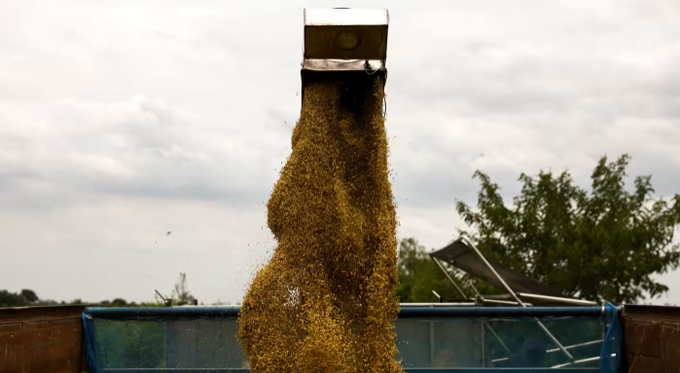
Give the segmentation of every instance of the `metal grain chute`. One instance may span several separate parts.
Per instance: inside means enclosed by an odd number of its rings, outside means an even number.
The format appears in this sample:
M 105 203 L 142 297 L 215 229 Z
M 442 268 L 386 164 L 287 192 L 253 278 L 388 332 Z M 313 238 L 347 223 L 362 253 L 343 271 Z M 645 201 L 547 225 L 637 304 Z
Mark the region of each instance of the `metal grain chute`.
M 341 75 L 343 80 L 350 84 L 354 81 L 364 81 L 359 74 L 378 75 L 384 83 L 386 79 L 386 61 L 389 14 L 386 9 L 358 9 L 337 8 L 333 9 L 304 9 L 304 48 L 301 75 L 303 90 L 306 84 L 316 79 L 326 77 L 330 74 Z

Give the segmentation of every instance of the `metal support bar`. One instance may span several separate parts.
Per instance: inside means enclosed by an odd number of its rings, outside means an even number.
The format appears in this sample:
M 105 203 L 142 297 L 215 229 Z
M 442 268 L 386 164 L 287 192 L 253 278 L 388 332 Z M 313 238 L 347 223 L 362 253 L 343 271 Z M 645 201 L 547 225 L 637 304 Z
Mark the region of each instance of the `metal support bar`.
M 400 318 L 413 318 L 466 317 L 477 318 L 481 317 L 500 318 L 506 319 L 511 318 L 557 317 L 601 317 L 601 309 L 598 307 L 492 307 L 458 306 L 450 306 L 446 304 L 434 303 L 426 303 L 421 306 L 414 306 L 411 304 L 401 304 L 401 308 L 398 316 Z
M 561 368 L 571 366 L 577 364 L 589 362 L 596 361 L 600 360 L 600 356 L 596 356 L 598 357 L 585 358 L 585 359 L 576 360 L 572 362 L 561 364 L 549 367 L 553 369 L 557 368 Z M 616 357 L 616 353 L 612 353 L 609 357 Z
M 605 342 L 602 338 L 601 340 L 592 341 L 583 343 L 566 346 L 565 347 L 567 350 L 575 348 L 601 343 Z M 505 361 L 509 359 L 508 357 L 503 357 L 505 358 L 500 358 L 491 360 L 491 362 L 496 363 L 496 362 Z M 558 348 L 553 348 L 555 349 L 550 349 L 546 350 L 546 353 L 551 353 L 556 352 L 561 350 Z M 507 348 L 506 346 L 507 353 L 511 353 Z M 502 342 L 499 337 L 499 340 L 502 344 Z
M 478 256 L 490 270 L 499 281 L 504 287 L 511 295 L 522 307 L 526 307 L 526 306 L 517 295 L 504 280 L 496 271 L 493 267 L 475 246 L 465 237 L 461 237 L 464 243 L 468 245 Z M 573 356 L 569 353 L 559 341 L 547 328 L 538 318 L 534 318 L 538 325 L 546 334 L 563 352 L 566 355 L 570 362 L 573 362 L 574 360 Z
M 430 362 L 433 366 L 434 365 L 435 359 L 435 341 L 434 332 L 435 330 L 433 321 L 429 321 L 429 327 L 430 357 Z
M 468 286 L 470 286 L 473 290 L 476 295 L 477 296 L 483 298 L 483 297 L 476 288 L 473 284 L 472 281 L 468 279 L 467 284 L 468 282 Z
M 482 303 L 485 304 L 491 304 L 504 305 L 517 306 L 518 304 L 517 302 L 511 301 L 507 301 L 490 299 L 482 298 Z M 523 303 L 526 305 L 530 306 L 533 304 L 529 303 Z
M 444 273 L 445 275 L 454 286 L 461 295 L 462 295 L 463 299 L 467 299 L 467 296 L 452 278 L 449 274 L 448 272 L 439 261 L 437 258 L 431 257 L 434 261 Z
M 577 299 L 549 296 L 535 294 L 521 293 L 516 294 L 521 298 L 528 298 L 544 300 L 548 300 L 562 303 L 578 305 L 583 306 L 596 306 L 599 304 L 596 302 L 590 301 Z
M 400 303 L 400 307 L 401 309 L 413 307 L 473 307 L 477 305 L 472 302 L 447 302 L 445 303 Z
M 565 349 L 571 349 L 595 344 L 602 343 L 604 342 L 604 338 L 599 340 L 593 341 L 576 344 L 568 346 L 565 346 Z M 559 348 L 554 348 L 556 349 L 552 349 L 546 350 L 546 353 L 550 353 L 559 351 Z
M 468 286 L 472 288 L 473 291 L 477 297 L 484 298 L 475 287 L 470 279 L 468 279 L 467 284 Z M 435 260 L 439 266 L 449 278 L 449 280 L 453 282 L 452 278 L 451 277 L 450 278 L 448 273 L 439 262 L 437 258 L 432 257 L 433 260 Z M 455 282 L 454 285 L 456 285 Z
M 466 245 L 470 247 L 483 262 L 490 270 L 493 274 L 499 281 L 505 289 L 515 300 L 519 304 L 523 307 L 526 307 L 522 301 L 504 280 L 497 272 L 493 267 L 481 253 L 466 237 L 461 238 Z
M 482 368 L 486 368 L 486 358 L 485 354 L 486 350 L 485 331 L 485 327 L 486 321 L 482 320 L 482 323 L 480 323 L 481 337 L 481 362 Z
M 547 328 L 538 318 L 535 318 L 536 321 L 538 325 L 548 336 L 558 347 L 558 348 L 562 350 L 569 360 L 570 361 L 574 361 L 574 357 L 569 353 L 559 341 Z
M 505 350 L 510 354 L 511 354 L 511 351 L 498 335 L 492 327 L 485 321 L 484 320 L 484 324 L 495 337 Z

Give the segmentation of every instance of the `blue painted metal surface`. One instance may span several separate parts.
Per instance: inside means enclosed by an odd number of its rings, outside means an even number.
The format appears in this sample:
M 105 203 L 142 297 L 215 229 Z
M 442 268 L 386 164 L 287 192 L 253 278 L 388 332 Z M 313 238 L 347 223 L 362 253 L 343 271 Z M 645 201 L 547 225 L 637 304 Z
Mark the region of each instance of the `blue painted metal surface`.
M 615 335 L 617 309 L 610 305 L 606 307 L 548 307 L 403 307 L 396 322 L 397 341 L 405 371 L 409 373 L 430 373 L 517 372 L 536 373 L 551 370 L 550 366 L 564 363 L 564 356 L 558 353 L 547 354 L 535 361 L 527 360 L 532 341 L 543 350 L 554 347 L 535 326 L 536 318 L 541 319 L 561 337 L 565 345 L 603 338 L 604 334 Z M 235 335 L 240 307 L 176 307 L 172 308 L 88 308 L 83 315 L 85 350 L 90 373 L 117 372 L 168 372 L 205 373 L 249 372 L 242 363 L 245 359 Z M 601 354 L 620 353 L 620 347 L 605 339 L 604 343 L 579 348 L 581 357 L 593 357 Z M 560 372 L 612 372 L 613 363 L 605 367 L 594 361 L 590 364 L 559 368 Z M 152 358 L 140 358 L 136 352 L 141 348 L 151 351 Z M 128 342 L 136 343 L 135 347 L 123 346 Z
M 581 316 L 586 317 L 597 317 L 604 316 L 604 307 L 471 307 L 401 307 L 398 318 L 423 317 L 542 317 L 548 316 L 553 317 Z M 111 308 L 88 308 L 85 312 L 95 318 L 118 319 L 133 319 L 178 316 L 185 318 L 199 318 L 208 317 L 212 318 L 229 317 L 237 317 L 241 307 L 234 306 L 232 307 L 186 307 L 140 308 L 129 307 Z

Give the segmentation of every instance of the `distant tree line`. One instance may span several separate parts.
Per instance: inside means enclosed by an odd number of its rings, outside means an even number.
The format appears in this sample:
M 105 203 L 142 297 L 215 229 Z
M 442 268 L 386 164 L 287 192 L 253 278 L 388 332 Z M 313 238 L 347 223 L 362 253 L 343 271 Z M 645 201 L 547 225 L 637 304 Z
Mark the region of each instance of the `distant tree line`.
M 104 300 L 96 302 L 83 301 L 80 297 L 70 301 L 57 301 L 49 299 L 40 299 L 35 291 L 28 289 L 24 289 L 19 292 L 15 293 L 5 290 L 0 290 L 0 308 L 7 307 L 51 306 L 62 305 L 83 305 L 105 307 L 148 307 L 173 306 L 192 304 L 196 304 L 196 299 L 191 293 L 188 288 L 187 278 L 185 273 L 180 273 L 177 281 L 169 297 L 161 297 L 157 291 L 154 295 L 154 301 L 137 303 L 133 301 L 129 302 L 122 298 L 116 298 L 112 300 Z

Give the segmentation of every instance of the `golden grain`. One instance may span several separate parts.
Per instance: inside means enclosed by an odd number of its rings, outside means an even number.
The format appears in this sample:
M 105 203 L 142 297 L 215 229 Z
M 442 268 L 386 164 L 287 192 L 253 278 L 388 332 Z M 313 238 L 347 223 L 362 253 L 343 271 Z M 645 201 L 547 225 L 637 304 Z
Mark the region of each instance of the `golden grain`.
M 383 83 L 379 77 L 354 73 L 355 75 L 331 74 L 308 84 L 304 89 L 304 98 L 300 119 L 293 132 L 292 151 L 268 202 L 268 225 L 279 243 L 270 262 L 258 272 L 245 297 L 239 320 L 239 337 L 253 373 L 331 373 L 346 372 L 395 373 L 403 371 L 396 357 L 393 322 L 398 313 L 396 259 L 396 220 L 387 162 L 388 146 L 383 117 Z

